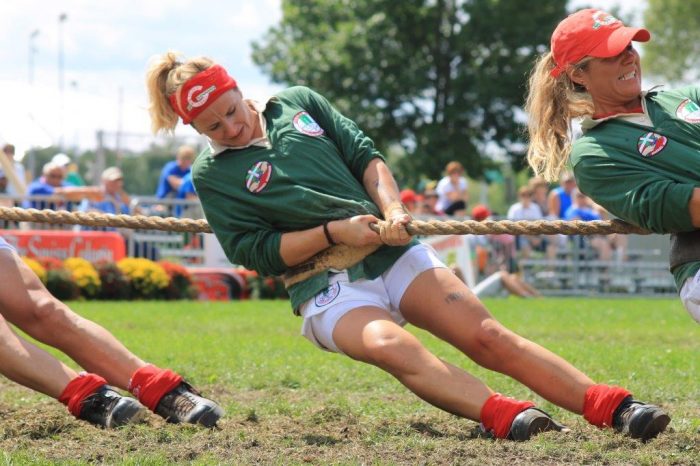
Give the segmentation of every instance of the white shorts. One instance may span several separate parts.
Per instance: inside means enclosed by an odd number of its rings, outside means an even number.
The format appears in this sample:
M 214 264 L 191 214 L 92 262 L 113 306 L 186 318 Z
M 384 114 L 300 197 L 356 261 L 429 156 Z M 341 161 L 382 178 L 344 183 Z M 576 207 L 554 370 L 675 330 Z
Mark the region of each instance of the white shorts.
M 0 250 L 8 250 L 14 252 L 16 252 L 16 249 L 11 245 L 2 237 L 0 235 Z
M 680 290 L 680 297 L 683 304 L 686 309 L 697 322 L 700 323 L 700 270 L 695 276 L 687 279 Z
M 409 249 L 388 269 L 374 280 L 361 279 L 350 283 L 346 270 L 331 275 L 329 287 L 300 306 L 300 313 L 304 320 L 302 326 L 301 333 L 314 344 L 322 349 L 333 352 L 342 353 L 333 342 L 332 334 L 337 323 L 343 316 L 354 309 L 364 306 L 372 306 L 387 310 L 394 321 L 403 326 L 406 322 L 399 309 L 400 302 L 407 288 L 420 273 L 433 268 L 446 268 L 431 246 L 422 243 Z

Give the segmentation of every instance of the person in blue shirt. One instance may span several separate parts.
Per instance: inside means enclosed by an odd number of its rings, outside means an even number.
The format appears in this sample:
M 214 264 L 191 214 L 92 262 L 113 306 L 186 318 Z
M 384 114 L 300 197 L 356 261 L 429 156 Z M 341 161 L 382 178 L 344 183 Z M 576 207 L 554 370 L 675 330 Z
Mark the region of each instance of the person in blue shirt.
M 59 164 L 52 162 L 43 165 L 42 176 L 33 181 L 27 188 L 27 192 L 28 196 L 51 196 L 63 194 L 64 188 L 71 186 L 65 180 L 66 172 L 64 167 Z M 25 203 L 25 207 L 29 207 L 39 209 L 52 209 L 67 208 L 67 205 L 62 202 L 54 202 L 46 200 L 33 200 Z
M 179 188 L 177 191 L 175 198 L 179 200 L 192 200 L 198 198 L 192 179 L 191 172 L 183 177 Z M 175 206 L 174 213 L 175 217 L 182 217 L 183 215 L 189 208 L 179 204 Z
M 178 191 L 182 183 L 183 177 L 189 173 L 195 157 L 195 151 L 191 146 L 183 145 L 178 150 L 176 154 L 176 160 L 167 163 L 162 169 L 156 193 L 156 195 L 159 199 L 163 199 L 167 197 L 174 197 Z

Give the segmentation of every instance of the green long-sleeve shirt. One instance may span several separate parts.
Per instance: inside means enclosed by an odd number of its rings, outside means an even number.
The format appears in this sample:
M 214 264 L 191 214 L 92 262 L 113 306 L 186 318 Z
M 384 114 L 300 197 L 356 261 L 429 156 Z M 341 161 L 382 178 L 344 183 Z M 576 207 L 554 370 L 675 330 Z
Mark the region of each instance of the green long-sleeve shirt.
M 652 126 L 640 125 L 622 118 L 612 118 L 601 122 L 583 121 L 584 135 L 573 144 L 571 160 L 579 188 L 595 201 L 620 218 L 658 233 L 696 234 L 687 208 L 694 189 L 700 185 L 700 88 L 694 86 L 671 91 L 651 92 L 643 94 L 643 108 Z M 700 269 L 700 258 L 695 258 L 673 267 L 672 272 L 678 288 Z
M 281 233 L 313 228 L 328 220 L 341 219 L 363 214 L 382 215 L 361 183 L 365 170 L 372 159 L 383 158 L 372 142 L 353 121 L 343 116 L 319 94 L 305 87 L 292 87 L 279 93 L 267 102 L 263 114 L 266 124 L 267 144 L 228 150 L 218 153 L 209 148 L 195 160 L 192 171 L 194 183 L 208 221 L 231 262 L 242 265 L 263 275 L 280 275 L 287 269 L 280 255 Z M 348 271 L 351 280 L 376 278 L 387 269 L 413 244 L 402 247 L 382 247 Z M 292 305 L 294 309 L 328 286 L 328 273 L 324 272 L 292 286 L 289 290 Z

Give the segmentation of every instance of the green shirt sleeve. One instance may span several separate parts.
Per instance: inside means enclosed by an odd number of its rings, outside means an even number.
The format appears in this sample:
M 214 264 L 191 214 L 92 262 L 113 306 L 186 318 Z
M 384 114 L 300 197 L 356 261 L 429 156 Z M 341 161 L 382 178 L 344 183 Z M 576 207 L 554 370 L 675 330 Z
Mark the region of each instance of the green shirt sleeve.
M 343 159 L 355 178 L 362 182 L 365 170 L 370 161 L 375 158 L 385 159 L 374 145 L 372 139 L 365 135 L 354 121 L 344 116 L 321 95 L 311 89 L 303 87 L 292 88 L 298 91 L 303 101 L 304 107 L 324 130 L 329 138 L 335 142 Z
M 632 163 L 627 164 L 622 161 L 587 153 L 586 144 L 575 144 L 572 159 L 574 166 L 574 173 L 580 190 L 617 217 L 657 233 L 670 233 L 690 231 L 694 230 L 687 207 L 695 185 L 679 183 L 650 170 L 645 170 L 641 167 Z

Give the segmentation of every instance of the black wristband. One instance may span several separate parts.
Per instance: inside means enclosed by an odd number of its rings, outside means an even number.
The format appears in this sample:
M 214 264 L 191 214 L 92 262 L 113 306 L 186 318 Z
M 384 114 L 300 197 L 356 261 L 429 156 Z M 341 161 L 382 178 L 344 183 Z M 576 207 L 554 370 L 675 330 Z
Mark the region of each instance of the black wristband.
M 323 231 L 328 242 L 330 246 L 334 246 L 338 244 L 333 240 L 333 239 L 329 231 L 328 226 L 329 221 L 327 221 L 322 224 Z

